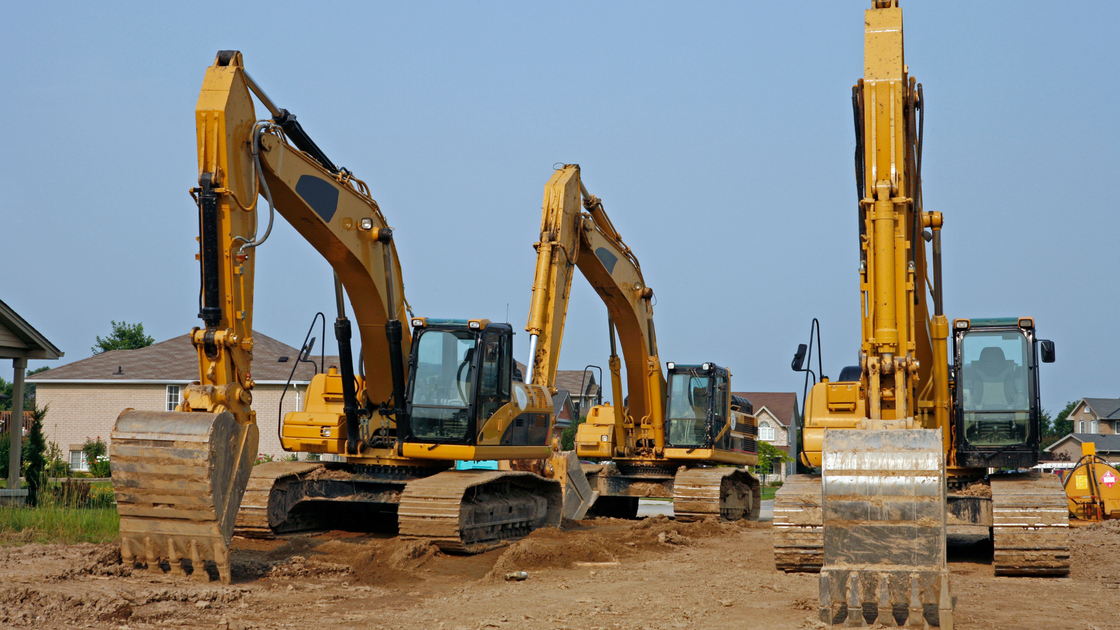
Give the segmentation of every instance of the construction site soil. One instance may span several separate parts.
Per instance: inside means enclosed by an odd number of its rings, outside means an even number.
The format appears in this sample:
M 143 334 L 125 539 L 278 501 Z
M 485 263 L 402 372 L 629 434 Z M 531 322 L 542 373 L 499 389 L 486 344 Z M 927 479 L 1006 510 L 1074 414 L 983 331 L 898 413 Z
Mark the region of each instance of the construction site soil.
M 116 545 L 39 545 L 7 540 L 0 549 L 0 627 L 71 628 L 204 628 L 208 629 L 291 628 L 383 628 L 455 630 L 526 628 L 624 630 L 694 628 L 818 628 L 816 575 L 784 573 L 774 570 L 770 524 L 679 523 L 662 516 L 636 521 L 601 519 L 565 524 L 564 529 L 545 529 L 507 547 L 476 556 L 447 556 L 426 543 L 332 531 L 271 541 L 234 539 L 232 586 L 123 566 Z M 957 629 L 1114 629 L 1120 621 L 1120 522 L 1073 529 L 1071 579 L 994 577 L 987 544 L 951 547 L 950 556 L 957 607 Z

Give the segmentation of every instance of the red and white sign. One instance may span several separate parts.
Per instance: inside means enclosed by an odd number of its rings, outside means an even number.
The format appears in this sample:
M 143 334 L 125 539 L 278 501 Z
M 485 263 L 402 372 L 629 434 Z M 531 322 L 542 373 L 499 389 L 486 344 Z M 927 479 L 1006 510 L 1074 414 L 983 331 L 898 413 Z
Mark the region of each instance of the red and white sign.
M 1112 488 L 1114 484 L 1116 484 L 1118 480 L 1116 476 L 1110 471 L 1106 471 L 1100 478 L 1100 482 L 1108 488 Z

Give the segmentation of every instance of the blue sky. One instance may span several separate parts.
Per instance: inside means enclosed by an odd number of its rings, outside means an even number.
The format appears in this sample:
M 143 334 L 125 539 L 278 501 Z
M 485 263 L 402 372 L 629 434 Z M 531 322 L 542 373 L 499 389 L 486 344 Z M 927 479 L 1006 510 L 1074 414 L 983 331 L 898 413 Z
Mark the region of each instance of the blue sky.
M 600 197 L 654 289 L 661 360 L 714 361 L 732 368 L 735 390 L 801 391 L 801 378 L 787 367 L 813 316 L 822 319 L 826 375 L 854 361 L 859 342 L 856 218 L 850 88 L 862 72 L 863 1 L 798 3 L 235 3 L 4 3 L 0 8 L 6 150 L 0 153 L 0 228 L 6 271 L 0 278 L 0 296 L 76 361 L 115 320 L 140 321 L 158 341 L 186 332 L 197 323 L 196 211 L 187 193 L 197 178 L 193 110 L 203 74 L 218 49 L 240 49 L 248 70 L 280 106 L 292 110 L 328 156 L 367 181 L 396 234 L 408 298 L 418 315 L 506 319 L 520 332 L 528 310 L 543 187 L 556 162 L 580 163 L 587 188 Z M 923 170 L 926 209 L 944 212 L 946 309 L 949 317 L 1033 315 L 1041 336 L 1056 341 L 1058 361 L 1043 370 L 1042 405 L 1053 410 L 1081 396 L 1117 397 L 1117 194 L 1120 131 L 1117 121 L 1120 5 L 1112 2 L 904 2 L 908 65 L 924 88 L 927 105 Z M 281 223 L 258 253 L 256 329 L 297 346 L 315 311 L 332 309 L 331 271 L 291 228 Z M 560 366 L 607 365 L 606 310 L 584 280 L 576 278 Z M 518 332 L 515 352 L 525 361 L 528 335 Z

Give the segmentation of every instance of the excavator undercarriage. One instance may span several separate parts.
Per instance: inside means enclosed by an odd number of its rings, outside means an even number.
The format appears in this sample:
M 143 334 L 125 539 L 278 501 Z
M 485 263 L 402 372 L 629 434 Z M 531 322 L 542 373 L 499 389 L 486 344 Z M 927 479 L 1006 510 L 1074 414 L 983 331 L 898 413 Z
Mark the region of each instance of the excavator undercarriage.
M 254 470 L 237 521 L 235 534 L 256 538 L 272 538 L 280 534 L 319 529 L 350 529 L 382 531 L 409 538 L 430 540 L 446 552 L 478 553 L 517 539 L 542 526 L 558 526 L 563 512 L 560 482 L 530 473 L 514 471 L 456 471 L 443 469 L 292 462 L 272 462 L 259 465 Z

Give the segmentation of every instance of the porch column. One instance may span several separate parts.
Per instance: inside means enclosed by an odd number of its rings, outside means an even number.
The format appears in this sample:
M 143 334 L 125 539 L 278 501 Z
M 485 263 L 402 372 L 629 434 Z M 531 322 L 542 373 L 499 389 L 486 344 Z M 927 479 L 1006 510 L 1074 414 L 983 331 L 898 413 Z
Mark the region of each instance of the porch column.
M 8 489 L 21 489 L 20 481 L 24 392 L 24 381 L 27 364 L 27 358 L 13 358 L 14 374 L 11 421 L 9 422 L 10 440 L 10 460 L 9 476 L 7 484 Z

